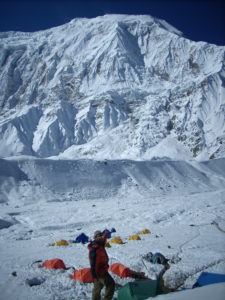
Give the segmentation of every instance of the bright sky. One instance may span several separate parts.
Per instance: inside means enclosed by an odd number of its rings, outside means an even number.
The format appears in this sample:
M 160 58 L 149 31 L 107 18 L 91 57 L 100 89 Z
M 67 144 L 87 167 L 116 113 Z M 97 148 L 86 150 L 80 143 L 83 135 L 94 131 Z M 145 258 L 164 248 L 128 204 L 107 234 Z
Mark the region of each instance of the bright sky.
M 95 17 L 101 15 L 114 13 L 127 14 L 149 14 L 154 17 L 163 19 L 184 33 L 184 36 L 195 41 L 204 41 L 220 45 L 225 45 L 225 0 L 0 0 L 0 31 L 18 30 L 19 31 L 35 31 L 45 29 L 64 24 L 74 18 L 79 17 Z

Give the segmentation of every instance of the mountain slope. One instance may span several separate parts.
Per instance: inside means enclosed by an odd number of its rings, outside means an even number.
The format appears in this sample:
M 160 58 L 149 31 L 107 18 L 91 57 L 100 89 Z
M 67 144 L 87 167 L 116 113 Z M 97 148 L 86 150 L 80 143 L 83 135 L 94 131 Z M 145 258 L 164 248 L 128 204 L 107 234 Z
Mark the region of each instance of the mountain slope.
M 224 118 L 225 99 L 224 94 L 225 71 L 224 62 L 225 47 L 220 47 L 202 42 L 196 43 L 183 38 L 180 32 L 162 20 L 158 20 L 148 16 L 107 15 L 93 19 L 75 19 L 65 25 L 44 31 L 29 33 L 14 32 L 0 33 L 0 88 L 2 92 L 0 96 L 1 113 L 0 120 L 0 155 L 4 157 L 22 154 L 42 157 L 59 156 L 72 158 L 83 157 L 93 158 L 97 155 L 103 158 L 152 158 L 156 147 L 162 143 L 173 140 L 172 146 L 175 150 L 181 147 L 188 157 L 211 158 L 223 157 L 225 153 L 224 142 L 225 131 Z M 163 156 L 171 156 L 165 150 Z

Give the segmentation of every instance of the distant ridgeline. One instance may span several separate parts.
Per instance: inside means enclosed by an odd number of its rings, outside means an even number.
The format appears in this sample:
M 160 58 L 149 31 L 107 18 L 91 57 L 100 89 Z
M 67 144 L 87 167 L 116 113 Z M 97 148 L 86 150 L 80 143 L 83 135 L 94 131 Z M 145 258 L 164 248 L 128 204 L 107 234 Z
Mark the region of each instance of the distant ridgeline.
M 22 201 L 40 201 L 40 195 L 44 195 L 45 200 L 49 202 L 56 202 L 89 199 L 108 199 L 116 196 L 121 202 L 124 196 L 135 195 L 140 193 L 151 198 L 157 195 L 186 195 L 200 193 L 211 192 L 217 190 L 222 192 L 220 187 L 224 187 L 225 169 L 225 159 L 223 158 L 199 163 L 195 162 L 175 161 L 153 161 L 109 160 L 106 165 L 103 161 L 91 160 L 69 160 L 37 159 L 17 159 L 0 159 L 0 203 L 6 203 L 15 200 L 15 193 L 21 192 Z
M 188 159 L 194 157 L 205 159 L 224 157 L 225 153 L 224 139 L 225 133 L 224 117 L 225 107 L 225 68 L 224 64 L 225 48 L 203 42 L 194 42 L 182 37 L 182 33 L 164 21 L 148 16 L 108 15 L 91 19 L 74 19 L 68 24 L 47 30 L 33 33 L 11 32 L 0 33 L 0 104 L 1 108 L 0 119 L 0 156 L 30 155 L 39 157 L 60 156 L 70 158 L 115 158 L 150 159 L 158 154 L 171 158 L 177 150 L 182 148 Z M 163 148 L 159 145 L 165 145 L 163 155 L 158 150 Z M 169 148 L 167 141 L 173 138 Z

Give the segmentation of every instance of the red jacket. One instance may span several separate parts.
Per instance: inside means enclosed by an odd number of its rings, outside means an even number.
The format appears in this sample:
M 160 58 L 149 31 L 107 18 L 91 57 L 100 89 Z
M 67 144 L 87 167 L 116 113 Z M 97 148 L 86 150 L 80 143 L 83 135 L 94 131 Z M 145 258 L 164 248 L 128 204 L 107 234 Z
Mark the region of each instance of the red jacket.
M 108 262 L 109 261 L 108 256 L 105 249 L 105 246 L 107 238 L 108 233 L 107 231 L 104 233 L 103 240 L 96 241 L 92 241 L 88 246 L 89 252 L 89 258 L 91 269 L 91 271 L 93 278 L 97 278 L 103 275 L 107 272 L 109 267 Z

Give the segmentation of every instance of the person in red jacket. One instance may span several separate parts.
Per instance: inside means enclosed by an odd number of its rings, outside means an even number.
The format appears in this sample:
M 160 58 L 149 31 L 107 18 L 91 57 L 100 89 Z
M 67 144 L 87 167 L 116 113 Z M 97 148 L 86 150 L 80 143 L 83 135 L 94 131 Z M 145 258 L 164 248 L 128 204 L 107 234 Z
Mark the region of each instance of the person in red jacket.
M 92 300 L 101 300 L 101 290 L 105 285 L 105 293 L 104 300 L 110 300 L 113 298 L 115 287 L 115 283 L 113 279 L 108 272 L 109 265 L 108 264 L 109 259 L 105 249 L 105 245 L 107 240 L 108 231 L 106 230 L 103 235 L 100 230 L 94 233 L 94 240 L 88 245 L 89 253 L 89 259 L 91 268 L 91 272 L 94 280 L 94 285 L 92 295 Z

